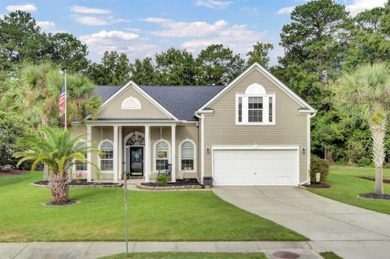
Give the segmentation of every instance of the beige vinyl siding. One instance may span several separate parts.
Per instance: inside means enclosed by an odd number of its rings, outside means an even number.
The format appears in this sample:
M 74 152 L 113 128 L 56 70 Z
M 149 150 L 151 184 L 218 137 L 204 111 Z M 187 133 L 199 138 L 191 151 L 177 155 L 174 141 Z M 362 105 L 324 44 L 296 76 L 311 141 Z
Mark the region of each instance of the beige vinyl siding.
M 146 98 L 136 90 L 130 86 L 120 94 L 113 99 L 105 108 L 99 112 L 97 118 L 100 119 L 108 118 L 109 119 L 165 119 L 170 118 L 165 114 L 158 108 Z M 141 104 L 141 109 L 121 109 L 122 101 L 131 96 L 139 100 Z
M 260 145 L 299 145 L 300 149 L 299 154 L 300 182 L 307 180 L 307 159 L 306 154 L 303 156 L 301 150 L 303 146 L 307 151 L 307 114 L 298 114 L 298 109 L 301 107 L 277 86 L 275 85 L 256 69 L 255 69 L 213 103 L 210 108 L 214 109 L 214 115 L 205 115 L 205 148 L 208 147 L 212 148 L 213 145 Z M 236 125 L 236 94 L 239 93 L 243 94 L 248 86 L 254 83 L 261 84 L 265 89 L 267 94 L 275 94 L 276 112 L 275 125 Z M 211 176 L 212 172 L 212 155 L 205 152 L 205 176 Z
M 185 139 L 190 139 L 195 142 L 197 151 L 198 147 L 198 135 L 196 123 L 184 126 L 176 126 L 176 152 L 175 156 L 176 160 L 176 175 L 180 171 L 179 164 L 180 166 L 179 159 L 179 151 L 180 153 L 179 147 L 180 143 Z M 171 127 L 164 126 L 158 127 L 160 126 L 151 127 L 151 169 L 153 174 L 157 173 L 155 170 L 155 152 L 154 148 L 157 141 L 161 139 L 166 140 L 169 144 L 172 150 L 171 131 L 172 131 Z M 186 173 L 185 176 L 187 178 L 198 178 L 199 164 L 199 157 L 197 154 L 196 161 L 196 173 Z M 153 175 L 154 179 L 157 175 Z

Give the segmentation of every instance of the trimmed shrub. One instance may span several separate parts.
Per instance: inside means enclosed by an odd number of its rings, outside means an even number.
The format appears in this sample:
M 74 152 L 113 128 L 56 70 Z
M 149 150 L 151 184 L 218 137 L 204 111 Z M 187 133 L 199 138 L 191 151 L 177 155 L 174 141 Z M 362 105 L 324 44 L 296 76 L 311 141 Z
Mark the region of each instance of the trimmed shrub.
M 162 186 L 166 185 L 170 182 L 171 178 L 169 174 L 159 174 L 155 182 L 157 185 Z
M 325 181 L 328 175 L 329 171 L 329 163 L 324 159 L 322 159 L 314 155 L 311 155 L 311 159 L 310 172 L 311 182 L 314 183 L 316 182 L 316 173 L 320 173 L 320 182 L 321 182 Z

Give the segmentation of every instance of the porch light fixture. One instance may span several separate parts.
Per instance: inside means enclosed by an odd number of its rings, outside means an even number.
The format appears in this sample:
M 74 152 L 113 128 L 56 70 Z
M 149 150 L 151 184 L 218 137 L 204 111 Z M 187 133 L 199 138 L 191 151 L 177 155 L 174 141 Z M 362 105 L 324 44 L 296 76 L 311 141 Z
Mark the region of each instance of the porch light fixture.
M 208 155 L 210 152 L 210 147 L 206 147 L 206 151 Z
M 305 148 L 302 148 L 302 154 L 305 154 L 306 152 Z

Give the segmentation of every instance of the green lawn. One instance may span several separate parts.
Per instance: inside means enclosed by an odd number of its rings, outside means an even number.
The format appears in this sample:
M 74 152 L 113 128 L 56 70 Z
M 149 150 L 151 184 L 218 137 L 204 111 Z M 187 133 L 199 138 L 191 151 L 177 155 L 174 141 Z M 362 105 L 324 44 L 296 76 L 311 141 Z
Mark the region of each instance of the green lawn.
M 340 166 L 332 166 L 326 183 L 330 184 L 334 188 L 328 189 L 307 188 L 312 192 L 338 201 L 352 205 L 376 211 L 388 214 L 390 214 L 390 200 L 369 199 L 357 197 L 360 194 L 374 192 L 374 181 L 357 178 L 360 176 L 374 177 L 374 168 L 364 168 Z M 386 194 L 390 194 L 390 184 L 384 184 L 384 189 Z M 384 178 L 390 178 L 390 169 L 384 169 Z
M 124 240 L 124 215 L 123 188 L 71 188 L 69 198 L 79 200 L 79 204 L 63 207 L 48 207 L 41 205 L 46 201 L 50 200 L 50 192 L 48 188 L 34 187 L 30 183 L 43 179 L 41 173 L 29 173 L 22 175 L 0 177 L 0 188 L 1 192 L 0 207 L 0 242 L 49 241 L 117 241 Z M 129 191 L 129 240 L 134 241 L 225 241 L 286 240 L 308 240 L 303 236 L 257 216 L 237 208 L 221 200 L 212 191 L 160 192 Z
M 132 253 L 128 255 L 124 254 L 115 255 L 106 257 L 102 257 L 102 259 L 120 259 L 124 258 L 141 259 L 151 259 L 155 258 L 162 259 L 175 259 L 179 258 L 192 259 L 196 259 L 200 258 L 205 259 L 223 259 L 227 258 L 232 259 L 238 258 L 236 259 L 266 259 L 267 257 L 262 253 L 204 253 L 182 252 L 161 252 L 157 253 Z

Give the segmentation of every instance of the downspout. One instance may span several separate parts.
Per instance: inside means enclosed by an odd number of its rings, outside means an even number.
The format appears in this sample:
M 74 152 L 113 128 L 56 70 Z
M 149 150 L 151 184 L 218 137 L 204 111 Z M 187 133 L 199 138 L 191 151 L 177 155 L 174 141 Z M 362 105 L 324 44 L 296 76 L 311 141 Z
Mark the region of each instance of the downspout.
M 302 184 L 310 184 L 311 181 L 310 176 L 311 155 L 311 119 L 315 117 L 317 113 L 315 112 L 312 114 L 307 116 L 307 179 L 309 180 Z
M 199 115 L 196 111 L 195 114 L 195 118 L 196 116 L 199 120 L 200 124 L 200 162 L 200 174 L 201 172 L 200 179 L 197 180 L 202 184 L 203 184 L 204 172 L 204 114 Z

